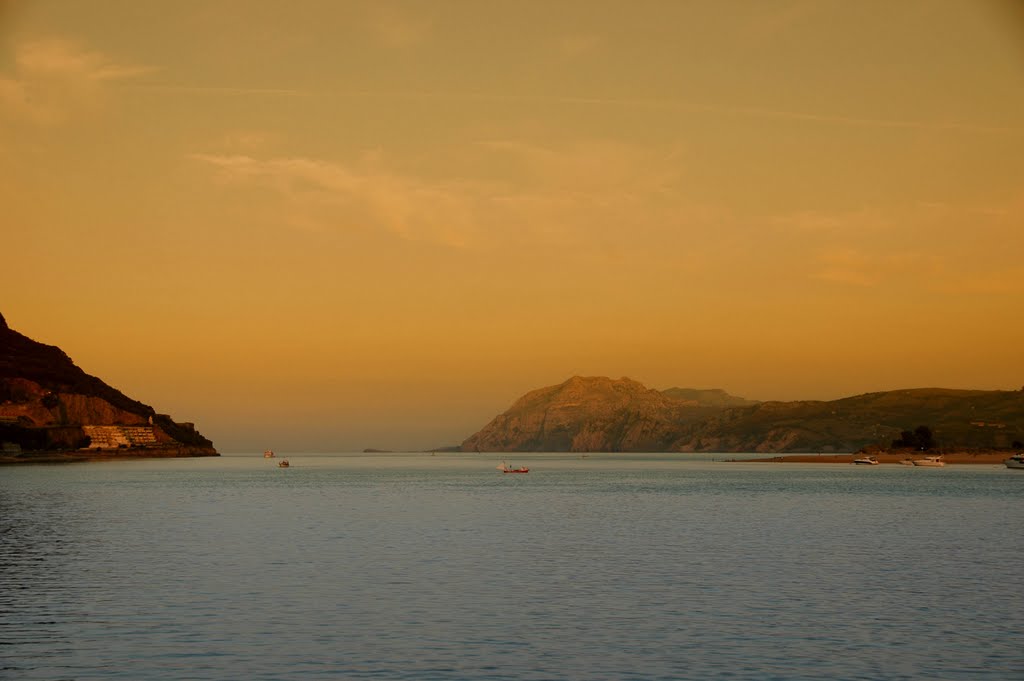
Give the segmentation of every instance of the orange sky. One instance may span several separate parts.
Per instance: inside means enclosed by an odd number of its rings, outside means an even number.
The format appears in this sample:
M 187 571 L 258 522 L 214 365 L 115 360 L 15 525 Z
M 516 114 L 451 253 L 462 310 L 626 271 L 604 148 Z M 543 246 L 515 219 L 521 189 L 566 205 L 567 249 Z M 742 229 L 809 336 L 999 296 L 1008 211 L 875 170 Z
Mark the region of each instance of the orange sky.
M 652 387 L 719 387 L 755 399 L 826 399 L 875 390 L 930 386 L 1019 389 L 1024 381 L 1024 17 L 1013 2 L 974 0 L 784 0 L 760 2 L 404 2 L 40 0 L 0 3 L 0 198 L 5 281 L 0 307 L 13 329 L 63 348 L 85 370 L 180 420 L 191 420 L 225 452 L 418 448 L 458 443 L 527 390 L 582 375 L 629 376 Z

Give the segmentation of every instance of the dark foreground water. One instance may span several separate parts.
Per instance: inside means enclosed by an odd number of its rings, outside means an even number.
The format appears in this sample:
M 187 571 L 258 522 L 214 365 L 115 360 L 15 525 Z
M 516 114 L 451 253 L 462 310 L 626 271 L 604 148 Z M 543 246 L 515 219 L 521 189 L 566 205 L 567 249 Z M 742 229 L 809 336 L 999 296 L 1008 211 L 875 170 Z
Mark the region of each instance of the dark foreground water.
M 503 475 L 494 469 L 498 459 L 448 456 L 293 456 L 288 471 L 257 457 L 0 468 L 0 679 L 828 679 L 1024 679 L 1024 472 L 997 467 L 864 467 L 674 461 L 664 457 L 515 457 L 533 468 L 529 475 Z

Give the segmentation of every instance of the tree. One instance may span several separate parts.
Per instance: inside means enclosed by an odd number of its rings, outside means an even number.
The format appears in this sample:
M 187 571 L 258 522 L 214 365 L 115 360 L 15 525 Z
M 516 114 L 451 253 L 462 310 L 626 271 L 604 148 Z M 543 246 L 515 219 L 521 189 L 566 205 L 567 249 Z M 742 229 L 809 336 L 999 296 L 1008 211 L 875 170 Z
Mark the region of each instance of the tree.
M 929 450 L 935 448 L 937 444 L 929 427 L 922 425 L 917 427 L 914 431 L 902 431 L 901 436 L 899 440 L 894 440 L 892 444 L 893 448 L 902 449 Z
M 914 432 L 918 448 L 922 450 L 929 450 L 934 448 L 936 444 L 931 431 L 929 427 L 922 425 L 916 428 Z

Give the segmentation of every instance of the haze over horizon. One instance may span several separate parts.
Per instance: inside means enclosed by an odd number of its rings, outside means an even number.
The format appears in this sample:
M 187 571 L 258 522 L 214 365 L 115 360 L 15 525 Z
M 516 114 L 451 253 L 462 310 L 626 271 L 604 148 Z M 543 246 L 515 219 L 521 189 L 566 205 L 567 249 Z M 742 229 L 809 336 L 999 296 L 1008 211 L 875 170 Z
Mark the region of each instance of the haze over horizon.
M 196 425 L 222 452 L 428 448 L 461 442 L 525 392 L 579 375 L 627 376 L 653 388 L 720 388 L 749 399 L 831 399 L 873 391 L 921 387 L 1019 390 L 1024 380 L 1024 16 L 1018 3 L 995 0 L 700 2 L 384 2 L 74 1 L 0 2 L 0 194 L 6 286 L 0 309 L 12 329 L 65 350 L 80 367 L 130 396 Z

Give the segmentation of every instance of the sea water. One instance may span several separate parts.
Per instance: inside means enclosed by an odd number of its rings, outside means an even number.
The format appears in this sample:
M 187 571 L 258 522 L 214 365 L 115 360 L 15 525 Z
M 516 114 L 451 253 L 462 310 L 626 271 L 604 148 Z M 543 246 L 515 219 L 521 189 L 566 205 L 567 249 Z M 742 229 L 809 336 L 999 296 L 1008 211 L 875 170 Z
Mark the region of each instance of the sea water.
M 712 457 L 593 455 L 516 455 L 508 463 L 531 467 L 525 476 L 496 471 L 501 458 L 487 455 L 291 455 L 288 470 L 256 454 L 221 458 L 3 467 L 0 474 L 0 677 L 4 679 L 966 679 L 1024 679 L 1024 531 L 1024 473 L 995 466 L 915 467 L 777 464 L 714 461 Z

